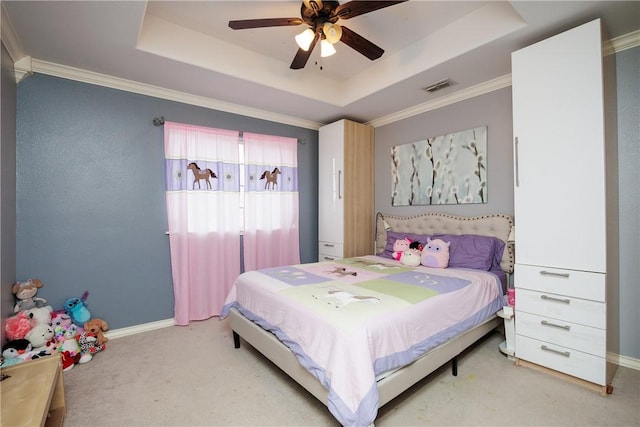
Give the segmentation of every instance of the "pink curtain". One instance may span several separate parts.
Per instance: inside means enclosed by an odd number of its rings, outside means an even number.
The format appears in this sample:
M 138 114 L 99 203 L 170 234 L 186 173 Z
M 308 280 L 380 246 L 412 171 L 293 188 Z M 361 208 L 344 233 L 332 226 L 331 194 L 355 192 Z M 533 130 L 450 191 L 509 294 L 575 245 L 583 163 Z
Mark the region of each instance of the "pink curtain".
M 192 320 L 202 320 L 219 314 L 232 283 L 240 273 L 240 201 L 239 132 L 164 122 L 164 135 L 166 178 L 166 193 L 172 272 L 175 301 L 174 316 L 176 325 L 187 325 Z
M 299 242 L 299 211 L 297 157 L 297 139 L 243 132 L 244 149 L 245 175 L 244 208 L 244 261 L 245 271 L 300 263 Z

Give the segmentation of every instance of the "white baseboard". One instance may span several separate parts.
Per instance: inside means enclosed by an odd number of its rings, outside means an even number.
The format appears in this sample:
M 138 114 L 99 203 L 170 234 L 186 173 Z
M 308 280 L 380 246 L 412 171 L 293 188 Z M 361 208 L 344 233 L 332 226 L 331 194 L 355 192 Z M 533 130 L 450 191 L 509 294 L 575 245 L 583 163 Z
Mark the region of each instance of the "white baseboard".
M 110 339 L 113 339 L 150 331 L 163 328 L 170 327 L 175 325 L 174 318 L 163 320 L 136 325 L 129 327 L 122 328 L 109 331 L 105 332 L 105 336 Z
M 619 354 L 607 353 L 607 359 L 608 361 L 616 364 L 621 367 L 625 367 L 636 370 L 640 371 L 640 359 L 637 359 L 626 356 L 618 355 Z
M 110 339 L 114 339 L 140 333 L 173 326 L 175 325 L 174 319 L 168 319 L 117 329 L 105 332 L 105 335 Z M 619 366 L 628 368 L 640 371 L 640 359 L 638 359 L 611 353 L 607 353 L 607 359 L 611 362 L 616 364 Z

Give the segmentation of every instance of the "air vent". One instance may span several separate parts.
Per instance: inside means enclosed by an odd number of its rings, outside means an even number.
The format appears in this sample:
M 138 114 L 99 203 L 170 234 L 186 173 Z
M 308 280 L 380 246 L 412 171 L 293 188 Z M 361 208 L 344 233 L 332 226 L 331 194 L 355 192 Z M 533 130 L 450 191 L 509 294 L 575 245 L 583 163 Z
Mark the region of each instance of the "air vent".
M 450 86 L 454 85 L 456 83 L 448 79 L 444 79 L 446 80 L 443 80 L 428 86 L 423 89 L 424 90 L 428 92 L 432 93 Z

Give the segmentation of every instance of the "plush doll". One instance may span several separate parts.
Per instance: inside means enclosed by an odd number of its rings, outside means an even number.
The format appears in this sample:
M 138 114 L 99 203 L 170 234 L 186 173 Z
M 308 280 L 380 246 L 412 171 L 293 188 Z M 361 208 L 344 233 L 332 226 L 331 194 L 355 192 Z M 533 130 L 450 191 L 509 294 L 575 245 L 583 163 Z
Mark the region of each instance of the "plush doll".
M 97 339 L 91 332 L 83 331 L 78 337 L 78 342 L 80 347 L 81 355 L 79 363 L 85 363 L 91 360 L 95 354 L 105 349 L 106 345 L 105 344 L 99 345 L 97 343 Z
M 14 309 L 14 313 L 31 308 L 47 306 L 47 302 L 45 299 L 35 296 L 38 289 L 44 286 L 40 280 L 36 279 L 28 279 L 27 281 L 19 282 L 13 285 L 12 291 L 17 301 Z
M 85 323 L 84 324 L 84 329 L 89 332 L 93 334 L 97 339 L 97 345 L 100 346 L 107 342 L 108 338 L 102 332 L 108 330 L 108 326 L 107 322 L 99 318 L 95 318 Z
M 31 344 L 33 349 L 38 351 L 46 347 L 47 342 L 54 338 L 54 332 L 50 325 L 46 324 L 38 324 L 33 327 L 25 337 Z
M 403 238 L 405 239 L 397 239 L 394 244 L 393 247 L 393 251 L 392 255 L 393 259 L 398 260 L 400 260 L 402 253 L 403 252 L 409 249 L 412 242 L 412 240 L 408 238 Z
M 421 260 L 421 264 L 428 267 L 441 268 L 445 268 L 448 266 L 449 258 L 449 250 L 450 242 L 445 242 L 440 239 L 436 239 L 432 240 L 428 237 L 426 246 L 422 252 Z
M 57 353 L 57 344 L 54 337 L 46 342 L 44 346 L 37 349 L 32 350 L 32 354 L 31 358 L 36 359 L 47 356 Z
M 32 329 L 32 320 L 25 311 L 21 311 L 14 316 L 10 317 L 6 320 L 5 329 L 6 335 L 9 340 L 14 340 L 21 339 L 25 338 L 26 334 Z
M 32 345 L 30 341 L 26 339 L 18 339 L 9 341 L 2 347 L 2 356 L 6 358 L 17 357 L 24 353 L 28 352 L 32 350 Z
M 65 301 L 64 306 L 66 312 L 70 317 L 73 323 L 78 326 L 82 326 L 83 324 L 91 319 L 91 315 L 89 311 L 86 306 L 86 300 L 88 296 L 88 292 L 84 292 L 81 298 L 73 297 L 69 298 Z
M 421 263 L 421 252 L 417 249 L 409 249 L 402 252 L 401 256 L 400 261 L 403 265 L 412 266 L 419 266 Z
M 51 318 L 53 310 L 50 304 L 42 307 L 36 307 L 29 309 L 23 311 L 29 316 L 29 317 L 33 326 L 40 324 L 50 325 L 51 321 Z
M 6 357 L 2 356 L 2 361 L 0 365 L 0 368 L 3 368 L 18 364 L 24 362 L 24 360 L 18 357 Z
M 59 327 L 65 329 L 70 326 L 72 322 L 70 316 L 63 312 L 56 311 L 51 314 L 51 320 L 50 324 L 54 331 Z
M 58 345 L 57 349 L 61 355 L 62 367 L 64 372 L 68 371 L 74 367 L 80 361 L 81 355 L 80 347 L 77 338 L 78 333 L 76 324 L 71 324 L 68 328 L 63 329 L 59 326 L 55 332 L 56 340 Z
M 2 349 L 2 355 L 5 359 L 9 360 L 14 363 L 19 363 L 19 361 L 28 361 L 33 359 L 37 359 L 41 356 L 39 352 L 32 349 L 31 343 L 27 340 L 21 339 L 23 340 L 17 340 L 9 341 Z M 20 359 L 18 360 L 13 360 L 11 359 Z

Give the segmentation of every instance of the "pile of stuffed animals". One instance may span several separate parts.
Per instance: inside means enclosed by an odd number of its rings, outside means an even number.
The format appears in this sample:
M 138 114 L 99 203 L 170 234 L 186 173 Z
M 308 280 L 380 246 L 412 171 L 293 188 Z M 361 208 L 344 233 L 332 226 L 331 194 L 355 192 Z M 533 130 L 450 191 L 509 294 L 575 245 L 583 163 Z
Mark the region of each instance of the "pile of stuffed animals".
M 89 362 L 95 354 L 105 349 L 108 338 L 102 333 L 108 329 L 108 325 L 103 319 L 93 318 L 86 306 L 87 292 L 80 298 L 74 297 L 66 300 L 64 309 L 54 311 L 45 299 L 36 296 L 37 291 L 44 286 L 38 278 L 15 283 L 12 289 L 16 299 L 13 316 L 7 319 L 5 329 L 8 341 L 2 348 L 2 367 L 7 366 L 51 355 L 57 352 L 61 354 L 63 371 L 68 371 L 78 364 Z
M 408 238 L 398 239 L 394 242 L 392 255 L 393 259 L 400 261 L 403 265 L 412 266 L 417 266 L 421 265 L 429 267 L 440 268 L 447 268 L 449 261 L 449 252 L 450 242 L 445 242 L 440 239 L 432 239 L 428 237 L 425 248 L 420 242 L 414 241 Z

